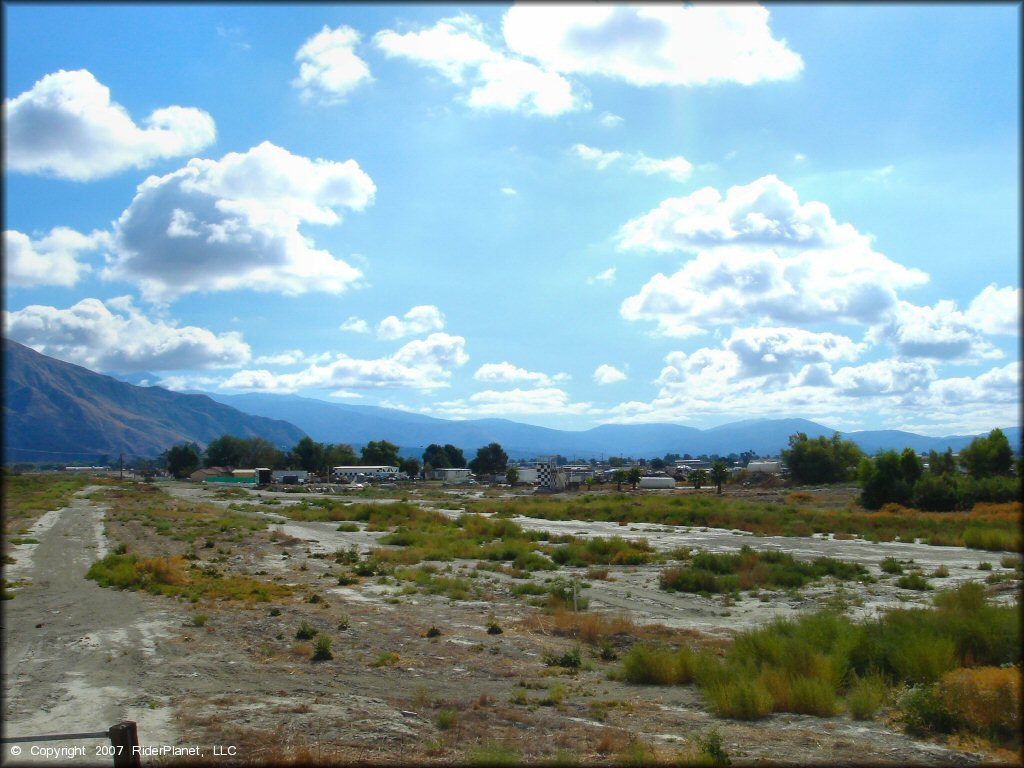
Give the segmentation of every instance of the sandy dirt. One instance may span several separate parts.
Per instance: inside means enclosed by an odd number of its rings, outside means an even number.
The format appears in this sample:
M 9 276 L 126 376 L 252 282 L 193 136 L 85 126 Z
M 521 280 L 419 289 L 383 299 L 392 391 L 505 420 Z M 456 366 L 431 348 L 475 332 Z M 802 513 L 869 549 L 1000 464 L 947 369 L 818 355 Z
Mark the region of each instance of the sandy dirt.
M 263 531 L 232 550 L 220 567 L 297 587 L 294 596 L 276 603 L 278 616 L 266 605 L 192 605 L 169 598 L 104 589 L 83 577 L 89 565 L 107 551 L 102 507 L 84 498 L 88 488 L 66 508 L 44 514 L 30 533 L 40 544 L 20 547 L 6 577 L 27 581 L 4 608 L 4 729 L 6 737 L 102 730 L 123 719 L 135 720 L 144 746 L 196 748 L 208 764 L 323 760 L 386 763 L 462 762 L 482 745 L 501 743 L 531 762 L 568 754 L 581 762 L 614 762 L 632 739 L 639 739 L 663 759 L 694 753 L 696 737 L 717 729 L 734 764 L 764 760 L 795 763 L 971 765 L 984 756 L 906 737 L 880 719 L 869 722 L 779 714 L 751 723 L 716 719 L 706 712 L 697 688 L 628 685 L 606 677 L 616 665 L 585 654 L 585 668 L 572 676 L 542 663 L 545 652 L 565 653 L 578 643 L 538 621 L 539 610 L 510 595 L 504 574 L 476 574 L 486 588 L 480 600 L 458 601 L 420 594 L 398 596 L 399 586 L 368 581 L 339 587 L 331 553 L 353 545 L 367 551 L 379 535 L 368 531 L 338 532 L 334 523 L 276 522 L 277 541 Z M 589 581 L 590 609 L 686 631 L 711 642 L 778 616 L 790 616 L 838 599 L 864 615 L 908 600 L 928 600 L 887 584 L 811 587 L 795 595 L 763 595 L 734 602 L 659 591 L 656 567 L 612 568 L 607 581 Z M 784 549 L 804 558 L 823 554 L 864 563 L 878 575 L 878 561 L 891 555 L 931 569 L 945 564 L 949 583 L 983 576 L 978 561 L 1000 562 L 998 555 L 950 547 L 836 541 L 826 537 L 783 539 L 724 531 L 521 520 L 522 525 L 578 535 L 643 536 L 661 550 L 682 545 L 729 552 L 743 545 Z M 295 630 L 305 620 L 332 638 L 334 659 L 312 663 L 309 645 L 295 640 Z M 188 498 L 214 500 L 211 491 L 187 484 L 165 484 L 167 490 Z M 65 764 L 94 764 L 100 740 L 66 743 L 86 747 L 86 755 Z M 30 756 L 26 743 L 18 760 L 4 744 L 3 764 L 54 762 Z M 452 572 L 469 577 L 473 563 L 455 563 Z M 437 725 L 446 710 L 456 713 L 451 728 Z M 144 764 L 168 764 L 170 758 L 145 756 Z M 204 626 L 192 625 L 198 609 L 208 617 Z M 503 627 L 501 635 L 486 632 L 491 620 Z M 431 626 L 441 635 L 424 637 Z

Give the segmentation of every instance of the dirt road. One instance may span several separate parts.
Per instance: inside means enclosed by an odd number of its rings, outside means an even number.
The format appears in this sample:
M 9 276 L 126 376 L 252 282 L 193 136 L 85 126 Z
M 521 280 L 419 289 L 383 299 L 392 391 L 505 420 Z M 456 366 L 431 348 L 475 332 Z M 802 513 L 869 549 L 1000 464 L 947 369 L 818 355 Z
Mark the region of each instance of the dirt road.
M 102 511 L 84 498 L 87 488 L 68 507 L 46 513 L 31 530 L 28 537 L 38 539 L 39 544 L 19 547 L 8 578 L 30 581 L 4 606 L 3 625 L 5 688 L 3 717 L 6 737 L 103 731 L 120 720 L 138 721 L 140 733 L 177 738 L 166 708 L 153 707 L 169 700 L 176 692 L 165 684 L 166 675 L 152 675 L 157 666 L 165 669 L 173 657 L 165 646 L 170 628 L 181 623 L 183 614 L 174 603 L 149 596 L 103 589 L 84 578 L 90 564 L 107 551 L 102 529 Z M 87 756 L 96 761 L 96 747 L 110 742 L 100 740 L 67 742 L 67 746 L 85 746 Z M 44 758 L 32 759 L 30 744 L 24 744 L 18 762 L 54 762 Z M 4 764 L 12 762 L 11 745 L 4 745 Z M 44 746 L 59 747 L 64 742 L 47 742 Z

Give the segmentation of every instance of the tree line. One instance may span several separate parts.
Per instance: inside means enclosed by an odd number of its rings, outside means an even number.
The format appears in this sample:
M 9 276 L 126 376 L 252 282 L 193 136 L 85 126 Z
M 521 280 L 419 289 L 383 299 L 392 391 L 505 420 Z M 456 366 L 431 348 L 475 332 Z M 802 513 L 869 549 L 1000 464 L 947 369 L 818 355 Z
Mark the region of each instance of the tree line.
M 790 435 L 788 449 L 782 451 L 782 458 L 795 484 L 825 484 L 856 480 L 861 485 L 860 502 L 865 508 L 875 510 L 892 503 L 927 511 L 949 511 L 970 509 L 977 502 L 1007 502 L 1020 498 L 1020 460 L 1014 473 L 1013 450 L 1001 429 L 994 429 L 986 436 L 976 438 L 955 457 L 949 448 L 943 454 L 931 450 L 924 462 L 913 449 L 880 451 L 870 458 L 852 441 L 843 440 L 837 432 L 830 438 L 809 439 L 803 432 Z
M 420 458 L 399 456 L 400 447 L 386 440 L 371 441 L 362 447 L 358 455 L 350 444 L 319 443 L 307 436 L 300 439 L 291 449 L 281 450 L 261 437 L 243 438 L 226 434 L 213 440 L 204 448 L 193 442 L 174 446 L 163 453 L 157 463 L 165 466 L 168 472 L 178 478 L 186 477 L 201 467 L 249 468 L 265 467 L 277 470 L 300 469 L 319 476 L 328 476 L 334 466 L 394 466 L 410 477 L 417 477 L 423 469 L 468 467 L 475 475 L 506 473 L 508 458 L 500 444 L 494 443 L 481 447 L 472 461 L 467 462 L 461 449 L 451 445 L 430 444 Z

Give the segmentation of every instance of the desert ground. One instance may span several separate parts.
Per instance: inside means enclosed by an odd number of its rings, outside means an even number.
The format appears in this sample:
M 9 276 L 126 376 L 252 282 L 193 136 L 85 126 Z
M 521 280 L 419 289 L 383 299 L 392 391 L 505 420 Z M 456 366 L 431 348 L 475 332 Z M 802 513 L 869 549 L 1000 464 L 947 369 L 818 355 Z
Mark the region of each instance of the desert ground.
M 438 562 L 436 572 L 466 579 L 475 589 L 466 600 L 411 591 L 395 580 L 372 578 L 340 585 L 335 552 L 369 552 L 383 534 L 358 525 L 339 531 L 337 522 L 300 522 L 268 510 L 268 502 L 284 507 L 309 494 L 257 492 L 230 495 L 187 482 L 160 482 L 161 490 L 185 502 L 217 504 L 268 523 L 267 528 L 204 550 L 202 565 L 290 587 L 290 593 L 267 602 L 208 601 L 195 604 L 166 596 L 101 587 L 84 577 L 91 564 L 120 545 L 142 553 L 172 542 L 133 522 L 115 522 L 97 487 L 86 487 L 66 506 L 38 517 L 4 574 L 18 585 L 4 607 L 4 733 L 13 736 L 100 731 L 121 720 L 136 720 L 146 764 L 394 763 L 411 764 L 509 761 L 575 764 L 700 760 L 710 734 L 717 734 L 732 763 L 969 765 L 1016 759 L 1012 753 L 987 751 L 974 745 L 909 737 L 884 711 L 870 721 L 777 713 L 758 721 L 721 720 L 708 712 L 698 687 L 637 685 L 613 678 L 618 661 L 597 655 L 570 614 L 553 614 L 512 594 L 509 574 L 475 569 L 475 561 Z M 575 616 L 599 617 L 607 643 L 621 651 L 640 638 L 724 647 L 737 632 L 833 604 L 862 619 L 900 605 L 927 604 L 931 595 L 899 589 L 878 569 L 881 558 L 894 557 L 928 572 L 945 567 L 944 587 L 988 576 L 978 565 L 989 561 L 1000 572 L 999 553 L 905 542 L 875 543 L 829 536 L 774 537 L 729 530 L 519 518 L 521 527 L 585 537 L 645 538 L 659 552 L 685 547 L 715 552 L 736 552 L 742 545 L 786 551 L 805 559 L 823 555 L 862 564 L 880 579 L 872 584 L 827 581 L 795 591 L 708 597 L 658 589 L 658 565 L 610 566 L 604 578 L 587 578 L 586 569 L 561 567 L 559 574 L 576 580 L 589 607 Z M 314 662 L 312 644 L 295 638 L 303 621 L 330 638 L 333 658 Z M 85 748 L 85 756 L 65 757 L 62 764 L 110 764 L 99 739 L 66 743 Z M 4 744 L 4 765 L 54 763 L 51 757 Z M 995 599 L 1012 602 L 1021 586 L 1016 577 L 986 588 Z M 581 647 L 583 664 L 570 670 L 544 661 Z M 452 495 L 452 503 L 423 502 L 456 516 L 464 491 Z M 171 747 L 194 752 L 174 757 Z

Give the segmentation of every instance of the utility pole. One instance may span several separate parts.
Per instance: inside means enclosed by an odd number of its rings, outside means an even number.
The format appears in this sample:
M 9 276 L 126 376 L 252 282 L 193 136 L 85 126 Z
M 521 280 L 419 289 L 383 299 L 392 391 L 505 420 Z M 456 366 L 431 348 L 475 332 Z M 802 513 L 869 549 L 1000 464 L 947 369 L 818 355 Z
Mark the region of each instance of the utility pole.
M 119 479 L 123 479 L 123 452 L 119 456 Z

